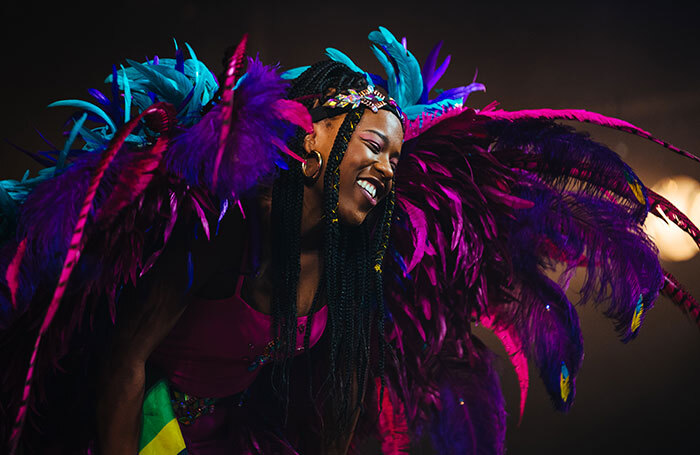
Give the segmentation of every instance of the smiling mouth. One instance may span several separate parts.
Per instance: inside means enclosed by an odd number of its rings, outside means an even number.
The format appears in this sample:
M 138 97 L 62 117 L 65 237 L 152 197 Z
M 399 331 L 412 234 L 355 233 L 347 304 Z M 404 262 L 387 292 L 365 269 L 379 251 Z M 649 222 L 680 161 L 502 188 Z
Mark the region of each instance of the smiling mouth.
M 364 179 L 358 179 L 356 182 L 359 187 L 361 188 L 363 193 L 372 205 L 376 205 L 378 200 L 378 194 L 379 190 L 376 185 L 368 180 Z

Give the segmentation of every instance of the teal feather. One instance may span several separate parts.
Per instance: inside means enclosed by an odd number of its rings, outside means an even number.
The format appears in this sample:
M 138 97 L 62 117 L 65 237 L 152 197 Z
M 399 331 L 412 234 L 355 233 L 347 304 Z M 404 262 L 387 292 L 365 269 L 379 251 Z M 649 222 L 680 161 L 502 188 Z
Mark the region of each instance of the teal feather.
M 144 93 L 133 91 L 132 94 L 132 102 L 136 107 L 139 113 L 141 112 L 149 107 L 153 102 L 149 96 Z
M 124 123 L 128 123 L 130 119 L 131 101 L 131 93 L 130 86 L 128 78 L 123 78 L 124 102 Z M 125 71 L 123 65 L 120 65 L 123 71 Z
M 54 172 L 54 176 L 63 171 L 65 167 L 67 156 L 74 142 L 88 115 L 87 113 L 84 113 L 75 123 L 63 148 L 57 159 L 56 166 Z M 25 172 L 25 178 L 28 176 Z
M 146 78 L 146 82 L 142 84 L 144 88 L 149 89 L 153 92 L 163 101 L 169 102 L 174 105 L 180 105 L 191 88 L 191 84 L 185 75 L 163 65 L 144 65 L 132 60 L 126 59 L 132 68 L 139 72 Z
M 74 107 L 93 113 L 97 115 L 104 120 L 113 132 L 117 130 L 114 123 L 111 119 L 103 110 L 96 106 L 90 103 L 80 100 L 68 99 L 70 100 L 65 100 L 57 101 L 48 105 L 48 107 L 59 107 L 63 106 Z
M 423 83 L 420 65 L 412 53 L 405 48 L 401 42 L 399 42 L 389 30 L 383 27 L 379 27 L 379 31 L 374 31 L 369 34 L 370 41 L 380 48 L 387 52 L 392 59 L 398 71 L 398 89 L 395 94 L 390 91 L 389 95 L 392 96 L 401 107 L 413 105 L 419 101 L 423 90 Z M 382 63 L 386 70 L 386 65 Z
M 398 80 L 395 72 L 394 67 L 382 50 L 378 46 L 372 45 L 371 48 L 372 51 L 383 67 L 387 76 L 387 88 L 389 96 L 395 99 L 395 100 L 403 110 L 406 105 L 400 103 L 396 97 L 398 93 Z
M 342 63 L 349 67 L 351 70 L 359 73 L 364 74 L 369 84 L 372 84 L 372 80 L 368 73 L 355 64 L 347 55 L 340 51 L 334 48 L 326 48 L 326 54 L 330 59 L 340 63 Z
M 79 130 L 79 134 L 86 143 L 85 150 L 94 151 L 100 151 L 104 149 L 114 135 L 107 135 L 103 128 L 97 128 L 92 130 L 84 126 Z
M 299 67 L 291 69 L 290 69 L 282 73 L 280 76 L 282 79 L 289 80 L 295 79 L 298 77 L 309 68 L 311 67 L 309 66 L 301 66 L 303 67 Z
M 192 60 L 197 61 L 199 61 L 198 60 L 195 53 L 189 44 L 186 41 L 185 45 L 189 53 Z
M 444 111 L 444 110 L 462 106 L 461 99 L 458 100 L 454 99 L 446 99 L 440 101 L 428 104 L 417 104 L 409 106 L 403 109 L 403 111 L 407 118 L 411 119 L 418 118 L 422 113 L 432 114 Z

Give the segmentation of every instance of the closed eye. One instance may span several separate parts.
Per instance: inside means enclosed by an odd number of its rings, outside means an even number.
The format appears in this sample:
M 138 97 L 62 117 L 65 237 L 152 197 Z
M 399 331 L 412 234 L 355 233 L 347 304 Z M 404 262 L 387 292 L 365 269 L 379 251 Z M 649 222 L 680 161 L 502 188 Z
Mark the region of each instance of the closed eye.
M 365 142 L 372 152 L 379 155 L 380 149 L 379 145 L 371 141 L 365 141 Z

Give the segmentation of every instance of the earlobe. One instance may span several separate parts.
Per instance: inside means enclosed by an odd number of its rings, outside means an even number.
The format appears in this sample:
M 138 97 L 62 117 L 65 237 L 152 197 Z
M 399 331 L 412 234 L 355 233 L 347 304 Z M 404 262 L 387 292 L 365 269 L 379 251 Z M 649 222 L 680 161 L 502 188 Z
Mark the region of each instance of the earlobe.
M 320 175 L 321 170 L 323 165 L 323 159 L 321 154 L 316 150 L 312 150 L 306 154 L 305 160 L 302 164 L 302 171 L 305 178 L 305 182 L 308 186 L 312 186 L 316 181 Z

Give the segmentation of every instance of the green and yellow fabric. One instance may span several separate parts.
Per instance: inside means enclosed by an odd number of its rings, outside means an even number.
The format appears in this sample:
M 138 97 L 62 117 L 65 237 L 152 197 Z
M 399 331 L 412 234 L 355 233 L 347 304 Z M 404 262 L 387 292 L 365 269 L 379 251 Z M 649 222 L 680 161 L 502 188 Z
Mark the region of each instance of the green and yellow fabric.
M 172 407 L 169 387 L 167 381 L 163 379 L 154 384 L 146 393 L 143 406 L 142 428 L 139 446 L 139 455 L 186 455 L 187 451 L 183 437 Z

